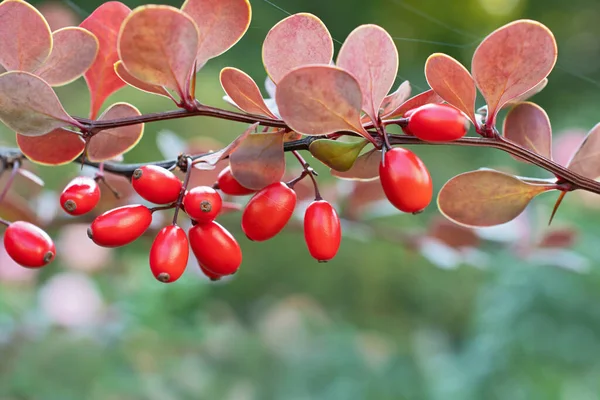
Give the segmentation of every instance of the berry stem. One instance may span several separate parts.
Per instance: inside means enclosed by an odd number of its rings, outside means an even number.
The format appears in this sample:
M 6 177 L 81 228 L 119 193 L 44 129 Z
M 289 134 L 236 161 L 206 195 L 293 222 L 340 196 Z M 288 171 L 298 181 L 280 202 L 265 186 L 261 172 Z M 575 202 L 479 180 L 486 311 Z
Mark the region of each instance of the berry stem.
M 189 184 L 190 179 L 193 168 L 192 161 L 193 163 L 192 157 L 186 157 L 186 165 L 185 176 L 183 184 L 178 200 L 174 203 L 175 209 L 173 220 L 173 225 L 176 225 L 180 209 L 182 208 L 183 200 L 186 191 Z
M 0 202 L 1 204 L 11 187 L 14 181 L 20 167 L 20 162 L 19 160 L 15 160 L 12 165 L 12 168 L 11 173 L 1 193 L 0 194 Z
M 10 222 L 1 218 L 0 219 L 0 225 L 3 225 L 7 227 L 10 225 Z
M 121 198 L 121 194 L 105 179 L 103 168 L 104 170 L 104 163 L 100 163 L 100 170 L 96 175 L 94 179 L 99 182 L 103 183 L 111 192 L 115 197 L 116 199 L 120 199 Z
M 313 185 L 315 193 L 315 200 L 321 200 L 322 198 L 319 191 L 317 182 L 314 175 L 319 175 L 310 166 L 304 159 L 301 154 L 297 150 L 292 152 L 304 169 L 303 175 L 307 175 L 311 178 Z

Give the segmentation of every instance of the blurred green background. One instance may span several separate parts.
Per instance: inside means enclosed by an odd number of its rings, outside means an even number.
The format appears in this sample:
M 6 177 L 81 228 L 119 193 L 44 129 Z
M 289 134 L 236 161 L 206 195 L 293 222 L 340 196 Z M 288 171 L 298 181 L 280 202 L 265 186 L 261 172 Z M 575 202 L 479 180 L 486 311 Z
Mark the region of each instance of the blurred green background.
M 325 265 L 310 259 L 297 222 L 267 243 L 250 243 L 239 227 L 240 213 L 227 214 L 218 220 L 238 238 L 245 256 L 241 270 L 232 278 L 214 284 L 201 276 L 193 262 L 178 283 L 166 285 L 156 282 L 149 270 L 147 259 L 151 235 L 117 251 L 94 248 L 85 235 L 88 219 L 70 220 L 56 210 L 57 192 L 79 171 L 76 165 L 52 168 L 32 167 L 47 183 L 30 198 L 30 207 L 56 239 L 60 253 L 54 263 L 39 273 L 16 268 L 0 252 L 0 400 L 156 400 L 185 399 L 246 400 L 382 400 L 415 399 L 600 400 L 600 295 L 599 198 L 575 193 L 568 195 L 549 231 L 546 222 L 557 194 L 542 195 L 514 224 L 475 232 L 451 230 L 441 222 L 434 204 L 421 216 L 399 215 L 378 201 L 355 212 L 344 198 L 354 186 L 334 181 L 320 165 L 320 179 L 341 213 L 361 216 L 344 222 L 345 235 L 338 257 Z M 599 121 L 600 77 L 600 3 L 596 0 L 406 0 L 272 0 L 253 0 L 253 21 L 245 37 L 228 53 L 209 62 L 199 75 L 198 98 L 209 104 L 225 107 L 218 78 L 220 68 L 231 65 L 247 72 L 262 86 L 265 76 L 260 57 L 261 44 L 268 30 L 288 13 L 313 12 L 325 22 L 339 45 L 356 25 L 375 22 L 395 37 L 400 56 L 399 82 L 410 79 L 414 94 L 426 89 L 423 64 L 431 52 L 447 52 L 468 66 L 477 42 L 498 27 L 517 18 L 537 19 L 553 30 L 559 45 L 559 60 L 546 89 L 532 99 L 546 109 L 553 124 L 556 158 L 567 159 L 584 134 Z M 142 143 L 124 157 L 129 162 L 154 161 L 177 153 L 186 141 L 208 136 L 224 144 L 246 129 L 242 124 L 198 118 L 148 124 Z M 453 175 L 484 166 L 526 175 L 548 177 L 546 173 L 495 150 L 422 146 L 413 148 L 431 169 L 436 191 Z M 145 113 L 173 108 L 169 101 L 125 87 L 105 103 L 129 101 Z M 69 113 L 86 117 L 89 93 L 82 79 L 57 91 Z M 101 2 L 75 0 L 71 3 L 33 3 L 64 18 L 56 4 L 72 10 L 76 25 Z M 14 145 L 14 134 L 0 126 L 0 142 Z M 468 249 L 449 246 L 449 238 L 467 240 Z M 430 238 L 435 223 L 444 233 Z M 144 2 L 124 1 L 132 9 Z

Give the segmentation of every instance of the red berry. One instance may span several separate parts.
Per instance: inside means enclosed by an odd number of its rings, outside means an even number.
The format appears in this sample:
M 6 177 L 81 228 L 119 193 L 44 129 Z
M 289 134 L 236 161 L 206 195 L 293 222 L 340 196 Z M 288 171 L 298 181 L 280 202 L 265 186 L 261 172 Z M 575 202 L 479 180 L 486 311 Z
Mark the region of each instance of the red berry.
M 233 236 L 223 227 L 214 220 L 205 224 L 198 224 L 192 227 L 189 231 L 189 239 L 192 250 L 200 265 L 214 273 L 221 276 L 234 274 L 238 269 L 242 261 L 242 253 L 239 245 Z
M 152 213 L 148 208 L 142 205 L 128 205 L 111 210 L 97 217 L 93 222 L 88 230 L 88 235 L 97 245 L 105 247 L 116 247 L 125 245 L 134 241 L 142 235 L 148 228 L 152 221 Z
M 239 196 L 251 194 L 257 191 L 250 189 L 246 188 L 239 183 L 232 175 L 231 168 L 228 166 L 220 172 L 217 181 L 219 188 L 223 193 L 230 195 Z
M 96 180 L 90 177 L 77 177 L 68 184 L 63 191 L 60 197 L 60 204 L 64 211 L 72 215 L 82 215 L 92 210 L 98 203 L 100 199 L 100 190 Z
M 290 219 L 293 213 L 296 204 L 297 198 L 295 191 L 282 182 L 277 182 L 266 187 L 254 195 L 247 204 L 242 215 L 241 225 L 244 232 L 249 239 L 255 241 L 265 241 L 275 236 L 283 229 Z
M 56 253 L 54 243 L 47 233 L 37 226 L 25 221 L 17 221 L 10 224 L 7 228 L 4 234 L 4 246 L 8 255 L 18 264 L 24 267 L 35 268 L 43 267 L 51 262 L 54 258 Z
M 218 192 L 213 188 L 206 186 L 199 186 L 189 190 L 184 197 L 183 204 L 185 211 L 190 217 L 200 223 L 204 223 L 209 222 L 215 219 L 221 210 L 222 204 L 222 199 Z
M 201 264 L 199 264 L 199 266 L 204 275 L 210 279 L 212 281 L 217 281 L 221 279 L 222 277 L 222 275 L 218 274 L 215 273 L 205 267 Z
M 166 204 L 174 202 L 178 199 L 182 186 L 181 180 L 171 172 L 164 168 L 153 165 L 146 165 L 135 170 L 132 177 L 132 185 L 135 191 L 143 198 L 151 203 L 160 204 Z
M 311 256 L 321 262 L 328 261 L 334 258 L 338 251 L 341 241 L 341 230 L 339 218 L 334 208 L 327 201 L 319 200 L 311 203 L 306 210 L 304 218 L 304 232 L 305 240 Z
M 162 282 L 167 283 L 173 282 L 179 279 L 184 272 L 189 258 L 189 243 L 184 230 L 175 224 L 164 228 L 158 233 L 150 249 L 149 262 L 151 270 L 156 279 Z
M 424 163 L 412 152 L 403 148 L 394 148 L 386 152 L 384 159 L 384 163 L 380 163 L 379 171 L 380 179 L 383 189 L 388 199 L 395 207 L 404 212 L 409 213 L 416 213 L 421 211 L 427 207 L 431 201 L 433 189 L 430 175 Z
M 413 135 L 425 141 L 436 142 L 452 141 L 462 138 L 467 132 L 469 128 L 469 120 L 461 111 L 449 105 L 443 104 L 427 104 L 418 108 L 410 115 L 407 129 Z

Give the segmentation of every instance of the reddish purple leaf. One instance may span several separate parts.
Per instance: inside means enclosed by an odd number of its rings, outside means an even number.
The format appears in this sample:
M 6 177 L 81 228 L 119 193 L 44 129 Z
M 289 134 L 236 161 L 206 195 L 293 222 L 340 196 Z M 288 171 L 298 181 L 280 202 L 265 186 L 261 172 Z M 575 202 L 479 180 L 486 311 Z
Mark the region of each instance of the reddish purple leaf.
M 340 172 L 332 169 L 331 174 L 336 177 L 341 179 L 348 180 L 367 181 L 374 180 L 379 178 L 379 166 L 381 162 L 382 155 L 380 150 L 374 149 L 365 153 L 358 157 L 351 168 L 344 172 Z
M 381 27 L 374 25 L 362 25 L 351 32 L 340 49 L 337 60 L 337 66 L 351 73 L 358 80 L 362 93 L 362 109 L 371 117 L 372 121 L 376 122 L 382 102 L 394 83 L 398 69 L 398 53 L 392 37 Z
M 127 71 L 123 65 L 122 61 L 118 60 L 114 65 L 114 70 L 118 77 L 125 82 L 125 83 L 142 91 L 166 97 L 171 98 L 169 92 L 165 89 L 163 87 L 149 84 L 138 79 L 133 76 Z
M 465 113 L 470 118 L 472 123 L 476 122 L 474 113 L 476 96 L 476 88 L 473 78 L 467 69 L 455 59 L 445 54 L 439 53 L 434 53 L 427 59 L 425 67 L 425 74 L 429 85 L 439 96 L 447 102 Z
M 559 228 L 546 232 L 540 240 L 538 244 L 538 248 L 568 248 L 572 247 L 575 243 L 578 234 L 578 230 L 568 227 L 563 228 Z
M 7 71 L 14 70 L 31 72 L 40 66 L 49 57 L 52 47 L 52 38 L 50 29 L 44 17 L 32 6 L 24 1 L 18 0 L 6 0 L 0 3 L 0 63 Z
M 51 165 L 60 165 L 69 163 L 76 159 L 83 151 L 85 146 L 84 140 L 78 135 L 62 128 L 58 128 L 45 135 L 33 137 L 21 135 L 17 133 L 16 137 L 19 148 L 28 159 L 38 164 Z
M 55 129 L 69 125 L 80 126 L 80 124 L 67 114 L 52 88 L 40 78 L 28 72 L 16 71 L 10 71 L 0 75 L 0 119 L 10 128 L 26 136 L 40 136 L 48 133 Z
M 131 150 L 141 139 L 143 135 L 144 124 L 137 124 L 104 130 L 92 137 L 87 149 L 87 157 L 90 161 L 99 162 L 112 159 Z M 115 103 L 108 108 L 97 120 L 107 120 L 118 119 L 137 116 L 141 115 L 138 109 L 127 103 Z
M 412 109 L 417 108 L 423 105 L 431 103 L 443 103 L 444 101 L 439 95 L 432 90 L 429 90 L 414 96 L 406 101 L 394 110 L 388 114 L 387 118 L 403 117 L 404 113 Z
M 411 90 L 411 86 L 409 81 L 404 81 L 398 88 L 395 92 L 385 97 L 381 105 L 380 114 L 384 119 L 391 113 L 398 108 L 410 98 Z
M 91 97 L 90 110 L 90 118 L 95 119 L 106 98 L 126 84 L 115 74 L 113 65 L 119 60 L 117 52 L 117 38 L 122 23 L 131 11 L 126 5 L 116 1 L 110 1 L 101 5 L 87 18 L 79 26 L 93 33 L 98 40 L 99 46 L 98 53 L 92 65 L 86 72 L 84 77 L 89 88 Z
M 574 172 L 591 179 L 597 179 L 600 175 L 600 122 L 588 133 L 578 149 L 573 156 L 567 166 L 571 170 Z
M 533 103 L 525 102 L 517 105 L 510 110 L 506 116 L 503 126 L 503 135 L 509 140 L 525 148 L 550 159 L 551 158 L 552 136 L 552 128 L 548 117 L 545 111 L 539 106 Z M 523 161 L 521 158 L 515 157 L 516 159 Z
M 509 101 L 523 94 L 533 88 L 546 78 L 555 65 L 557 57 L 557 46 L 552 32 L 539 22 L 528 20 L 519 20 L 508 24 L 494 31 L 483 40 L 474 53 L 471 70 L 477 86 L 483 95 L 488 105 L 488 118 L 486 123 L 489 127 L 494 125 L 497 112 Z
M 230 156 L 230 165 L 232 174 L 239 183 L 243 186 L 250 189 L 259 190 L 271 184 L 281 180 L 285 171 L 285 155 L 283 149 L 283 131 L 272 133 L 263 133 L 253 134 L 246 137 Z
M 171 6 L 148 5 L 136 8 L 124 21 L 118 38 L 118 53 L 126 70 L 133 76 L 140 80 L 152 85 L 163 86 L 176 92 L 183 98 L 188 92 L 187 83 L 193 68 L 198 48 L 198 30 L 193 20 L 185 13 Z
M 225 52 L 241 39 L 247 30 L 249 26 L 251 18 L 251 8 L 248 0 L 186 0 L 181 9 L 193 19 L 197 26 L 199 33 L 199 44 L 197 54 L 197 70 L 206 63 L 206 61 L 219 55 Z
M 276 84 L 292 69 L 306 64 L 330 64 L 333 56 L 333 40 L 327 28 L 319 18 L 309 13 L 298 13 L 284 19 L 275 25 L 268 33 L 263 44 L 262 51 L 263 63 L 268 74 Z
M 83 75 L 90 67 L 96 58 L 98 51 L 98 39 L 90 32 L 84 28 L 76 27 L 67 27 L 53 32 L 53 47 L 50 55 L 46 61 L 34 72 L 52 86 L 61 86 L 70 83 Z
M 276 118 L 271 112 L 265 103 L 258 87 L 251 77 L 242 71 L 235 68 L 227 67 L 221 70 L 220 77 L 221 84 L 224 90 L 237 107 L 248 113 L 264 115 L 272 118 Z
M 429 228 L 428 236 L 434 238 L 451 247 L 456 249 L 473 248 L 477 248 L 479 245 L 481 240 L 473 229 L 456 224 L 442 217 L 438 217 L 433 220 Z
M 256 123 L 250 126 L 246 131 L 239 136 L 228 145 L 224 148 L 202 157 L 195 160 L 193 164 L 195 168 L 203 170 L 207 170 L 214 169 L 216 165 L 219 161 L 223 160 L 231 155 L 249 136 L 256 128 L 260 124 Z

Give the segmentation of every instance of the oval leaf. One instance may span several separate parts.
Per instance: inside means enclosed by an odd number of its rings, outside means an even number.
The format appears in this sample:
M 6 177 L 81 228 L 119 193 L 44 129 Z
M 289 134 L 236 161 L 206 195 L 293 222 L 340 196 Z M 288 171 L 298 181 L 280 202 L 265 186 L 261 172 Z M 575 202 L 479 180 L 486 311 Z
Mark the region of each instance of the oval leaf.
M 9 71 L 0 75 L 0 119 L 10 128 L 26 136 L 41 136 L 57 128 L 70 125 L 77 126 L 81 125 L 67 114 L 52 88 L 40 78 L 28 72 L 16 71 Z
M 351 74 L 337 67 L 321 65 L 299 67 L 287 74 L 280 82 L 276 90 L 276 100 L 279 112 L 283 120 L 296 132 L 309 135 L 321 135 L 344 130 L 356 132 L 366 137 L 371 137 L 363 128 L 360 121 L 362 95 L 359 84 Z
M 313 156 L 334 170 L 342 172 L 347 171 L 351 168 L 362 150 L 368 142 L 365 140 L 361 140 L 357 142 L 343 142 L 326 139 L 322 139 L 312 142 L 309 147 L 309 150 Z
M 373 149 L 357 158 L 352 167 L 348 170 L 344 172 L 339 172 L 334 170 L 330 171 L 332 175 L 338 178 L 348 180 L 368 181 L 378 179 L 379 177 L 379 166 L 381 162 L 382 155 L 380 150 Z
M 283 132 L 278 132 L 274 133 L 263 133 L 250 135 L 244 140 L 241 143 L 230 156 L 230 164 L 232 174 L 239 183 L 243 186 L 250 189 L 259 190 L 271 184 L 281 180 L 285 171 L 285 160 L 283 146 Z
M 251 77 L 242 71 L 235 68 L 227 67 L 221 70 L 220 77 L 221 84 L 224 90 L 237 107 L 248 113 L 268 116 L 272 118 L 276 118 L 271 112 L 265 103 L 258 87 Z
M 482 170 L 463 173 L 449 180 L 442 188 L 438 196 L 438 207 L 443 215 L 455 222 L 462 225 L 476 227 L 485 227 L 499 225 L 510 221 L 520 215 L 532 199 L 544 191 L 551 190 L 550 186 L 526 183 L 511 175 L 491 170 Z
M 567 167 L 574 172 L 591 179 L 597 179 L 600 175 L 600 122 L 587 134 L 584 140 L 569 162 Z
M 83 151 L 85 146 L 84 140 L 78 135 L 62 128 L 58 128 L 45 135 L 33 137 L 16 134 L 17 144 L 20 149 L 27 158 L 33 162 L 45 165 L 60 165 L 69 163 L 76 159 Z
M 503 134 L 509 140 L 525 148 L 550 159 L 551 157 L 552 135 L 551 125 L 547 114 L 541 107 L 533 103 L 525 102 L 517 105 L 508 112 L 504 121 L 503 128 Z M 522 162 L 521 158 L 514 157 Z
M 172 98 L 167 90 L 160 86 L 152 85 L 144 82 L 136 78 L 129 73 L 125 68 L 122 62 L 120 60 L 114 64 L 114 70 L 118 77 L 122 80 L 129 85 L 138 89 L 142 91 L 159 95 L 169 98 Z
M 429 90 L 414 96 L 407 100 L 394 110 L 389 113 L 387 117 L 388 118 L 402 117 L 406 112 L 412 109 L 417 108 L 423 105 L 431 103 L 443 103 L 444 101 L 434 90 Z
M 487 125 L 494 126 L 496 115 L 505 103 L 523 94 L 538 85 L 552 71 L 557 59 L 557 46 L 552 32 L 545 26 L 538 22 L 529 20 L 520 20 L 508 24 L 494 31 L 483 40 L 474 53 L 472 63 L 472 74 L 479 89 L 487 102 L 489 111 Z
M 410 98 L 411 90 L 411 86 L 409 81 L 404 81 L 398 88 L 395 92 L 385 97 L 382 103 L 380 111 L 380 115 L 384 118 L 397 109 Z
M 443 99 L 450 104 L 462 111 L 470 118 L 472 123 L 476 122 L 474 113 L 476 97 L 476 89 L 474 79 L 469 72 L 463 65 L 453 58 L 445 54 L 439 53 L 434 53 L 426 60 L 425 71 L 426 79 L 431 88 Z
M 5 0 L 0 5 L 0 63 L 7 70 L 33 71 L 41 65 L 50 55 L 52 44 L 51 30 L 44 17 L 32 5 L 20 0 Z
M 226 51 L 239 41 L 248 29 L 251 19 L 251 8 L 248 0 L 186 0 L 181 9 L 193 19 L 197 26 L 199 33 L 199 44 L 196 57 L 198 69 L 206 63 L 206 61 L 219 55 Z
M 206 170 L 214 169 L 216 164 L 220 161 L 226 158 L 237 149 L 242 142 L 255 130 L 259 123 L 255 123 L 250 126 L 245 132 L 232 141 L 229 145 L 222 149 L 211 153 L 199 158 L 195 160 L 193 164 L 195 168 L 199 169 Z
M 382 102 L 394 83 L 398 69 L 398 53 L 392 37 L 381 27 L 369 24 L 360 26 L 350 33 L 341 48 L 337 60 L 337 66 L 351 73 L 359 82 L 363 97 L 362 104 L 362 109 L 371 117 L 372 121 L 376 122 Z
M 125 67 L 130 74 L 140 80 L 153 85 L 162 86 L 175 91 L 182 97 L 188 92 L 187 84 L 194 65 L 198 46 L 198 30 L 195 23 L 188 15 L 173 7 L 167 6 L 148 5 L 136 8 L 124 21 L 119 34 L 118 45 L 118 53 Z
M 143 135 L 144 124 L 136 124 L 101 131 L 91 138 L 87 150 L 87 158 L 93 162 L 99 162 L 109 160 L 127 152 L 135 146 L 141 139 Z M 97 120 L 107 120 L 124 118 L 137 116 L 141 115 L 138 109 L 127 103 L 115 103 L 108 108 Z
M 98 39 L 88 30 L 78 27 L 68 27 L 53 32 L 53 47 L 49 57 L 35 73 L 47 82 L 50 86 L 59 86 L 67 84 L 75 80 L 84 74 L 90 67 L 96 58 L 98 51 Z
M 290 16 L 277 23 L 268 33 L 263 44 L 262 51 L 263 63 L 268 74 L 276 84 L 292 69 L 306 64 L 330 64 L 333 56 L 333 40 L 328 30 L 321 20 L 312 14 L 306 13 L 299 13 Z

